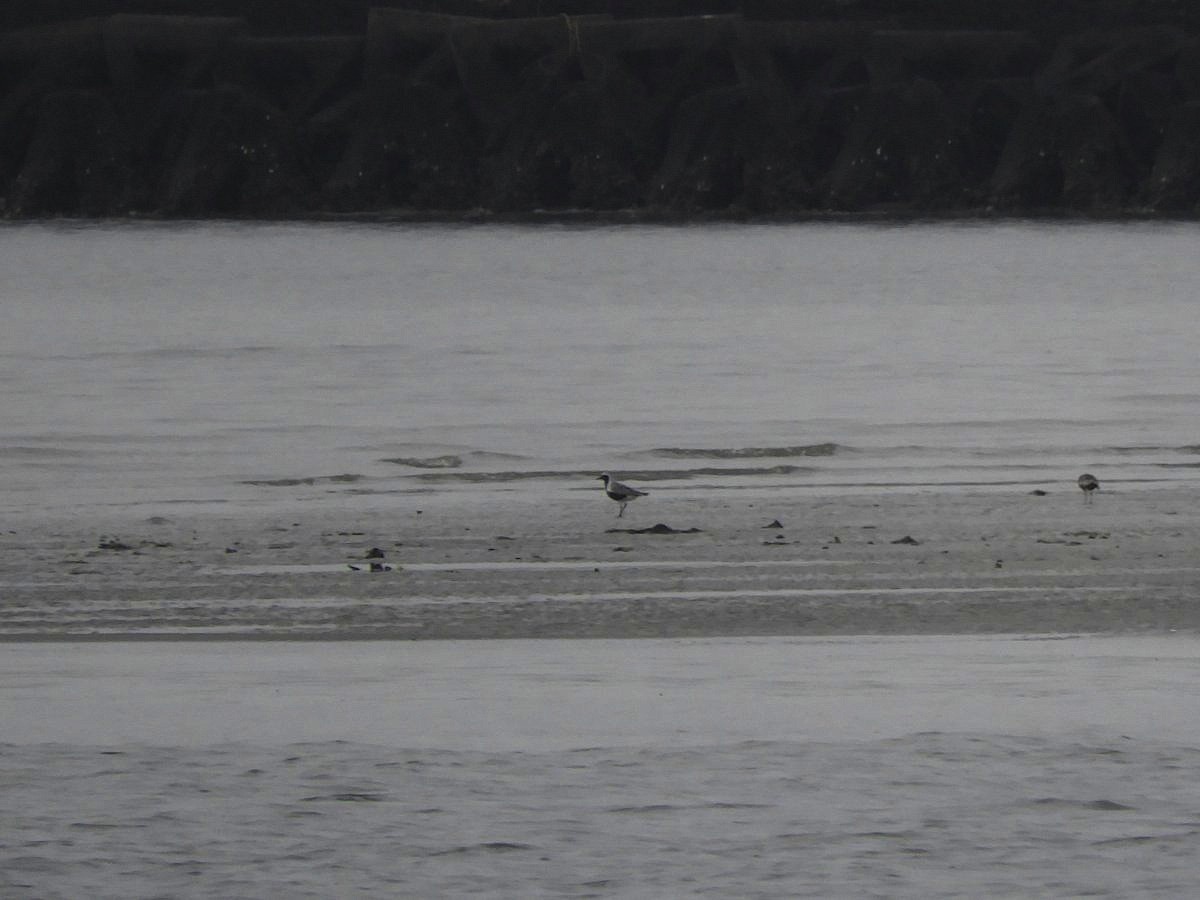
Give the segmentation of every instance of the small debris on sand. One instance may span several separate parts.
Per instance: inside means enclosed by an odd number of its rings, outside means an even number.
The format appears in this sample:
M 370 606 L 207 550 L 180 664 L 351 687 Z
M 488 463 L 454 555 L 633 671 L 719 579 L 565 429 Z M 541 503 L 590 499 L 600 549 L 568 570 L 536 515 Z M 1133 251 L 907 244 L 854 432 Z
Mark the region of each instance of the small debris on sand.
M 899 539 L 891 541 L 892 544 L 919 545 L 921 542 L 908 535 L 907 535 Z
M 396 568 L 391 565 L 375 561 L 370 563 L 367 571 L 374 573 L 383 572 L 390 572 Z M 361 566 L 350 563 L 346 564 L 350 570 L 356 572 L 364 571 Z
M 682 534 L 701 533 L 701 529 L 695 527 L 684 529 L 676 529 L 663 523 L 657 524 L 646 528 L 638 529 L 607 529 L 605 533 L 644 534 Z

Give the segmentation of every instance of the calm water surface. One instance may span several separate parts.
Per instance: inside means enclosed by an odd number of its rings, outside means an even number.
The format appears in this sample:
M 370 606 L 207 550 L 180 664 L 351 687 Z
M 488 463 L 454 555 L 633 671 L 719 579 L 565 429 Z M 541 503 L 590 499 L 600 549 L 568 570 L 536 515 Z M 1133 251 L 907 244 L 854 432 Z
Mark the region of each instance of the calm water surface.
M 0 441 L 0 500 L 6 508 L 68 512 L 183 500 L 248 504 L 306 496 L 291 480 L 350 474 L 347 491 L 496 490 L 518 481 L 555 491 L 608 468 L 652 480 L 753 485 L 767 479 L 782 489 L 1054 482 L 1089 468 L 1105 481 L 1194 479 L 1200 459 L 1200 387 L 1195 364 L 1200 322 L 1193 309 L 1200 287 L 1195 225 L 1011 225 L 831 225 L 580 228 L 300 225 L 11 225 L 0 228 L 5 326 L 0 335 L 6 430 Z

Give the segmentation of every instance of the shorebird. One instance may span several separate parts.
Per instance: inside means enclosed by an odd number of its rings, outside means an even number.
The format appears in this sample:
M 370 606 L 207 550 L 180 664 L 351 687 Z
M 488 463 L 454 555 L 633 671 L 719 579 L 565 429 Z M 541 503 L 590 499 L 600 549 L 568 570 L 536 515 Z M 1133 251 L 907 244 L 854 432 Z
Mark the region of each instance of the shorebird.
M 1090 474 L 1086 473 L 1078 477 L 1077 484 L 1083 492 L 1084 490 L 1085 502 L 1091 502 L 1093 492 L 1099 490 L 1100 484 L 1097 478 Z
M 614 501 L 620 504 L 618 518 L 622 516 L 626 505 L 641 496 L 646 496 L 646 492 L 640 491 L 613 479 L 610 474 L 606 472 L 597 477 L 604 482 L 606 495 Z

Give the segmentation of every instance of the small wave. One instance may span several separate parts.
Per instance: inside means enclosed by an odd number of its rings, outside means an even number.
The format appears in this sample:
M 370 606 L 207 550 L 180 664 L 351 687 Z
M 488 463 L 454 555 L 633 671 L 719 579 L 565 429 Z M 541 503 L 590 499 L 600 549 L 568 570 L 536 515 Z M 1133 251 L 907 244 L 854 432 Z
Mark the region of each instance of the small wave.
M 246 345 L 242 346 L 212 347 L 172 346 L 99 351 L 94 353 L 57 355 L 49 358 L 57 360 L 86 361 L 98 361 L 129 358 L 136 359 L 169 361 L 192 360 L 203 361 L 213 359 L 227 360 L 246 355 L 260 355 L 286 352 L 286 348 L 273 345 Z
M 649 452 L 656 456 L 671 458 L 696 458 L 729 459 L 831 456 L 848 449 L 833 442 L 815 444 L 774 447 L 715 448 L 693 448 L 671 447 L 655 448 Z
M 97 446 L 122 446 L 129 445 L 193 443 L 195 438 L 189 434 L 177 433 L 157 433 L 141 431 L 135 432 L 109 434 L 68 432 L 56 433 L 33 433 L 21 436 L 23 440 L 42 441 L 53 444 L 58 452 L 65 453 L 73 452 L 60 446 L 66 444 L 85 445 L 88 449 L 78 452 L 95 453 Z
M 1161 445 L 1117 445 L 1099 448 L 1100 452 L 1115 453 L 1125 455 L 1163 453 L 1173 453 L 1196 454 L 1200 453 L 1200 445 L 1165 446 Z
M 684 804 L 660 803 L 611 807 L 607 812 L 620 815 L 629 814 L 640 814 L 671 813 L 698 810 L 723 810 L 727 811 L 752 810 L 771 808 L 769 804 L 761 803 L 729 801 L 713 801 L 711 802 Z
M 1162 841 L 1176 841 L 1181 839 L 1190 840 L 1196 835 L 1196 831 L 1186 831 L 1162 834 L 1142 834 L 1116 837 L 1092 841 L 1091 845 L 1097 847 L 1105 847 L 1142 845 Z
M 402 457 L 386 458 L 379 460 L 382 462 L 417 468 L 443 469 L 448 468 L 460 468 L 464 462 L 460 456 L 452 454 L 440 455 L 442 456 L 420 458 L 416 457 Z
M 507 462 L 519 462 L 529 458 L 521 455 L 494 451 L 457 449 L 452 452 L 439 453 L 432 448 L 428 448 L 429 455 L 397 456 L 380 458 L 379 462 L 417 468 L 458 468 L 469 463 L 484 463 L 500 461 Z M 359 447 L 350 449 L 368 451 L 375 449 L 371 447 Z
M 430 853 L 429 856 L 450 856 L 475 853 L 502 853 L 535 849 L 532 845 L 518 842 L 504 841 L 492 841 L 469 845 L 463 845 Z
M 252 480 L 245 480 L 240 483 L 255 486 L 278 487 L 303 486 L 311 486 L 323 483 L 354 483 L 362 480 L 366 477 L 360 474 L 347 473 L 338 475 Z
M 343 802 L 380 802 L 386 799 L 385 795 L 374 792 L 366 792 L 350 791 L 336 793 L 328 795 L 315 795 L 302 798 L 302 802 L 320 802 L 324 801 Z
M 1112 398 L 1117 401 L 1138 404 L 1145 404 L 1149 403 L 1162 404 L 1192 405 L 1200 402 L 1200 393 L 1175 392 L 1177 393 L 1139 393 L 1120 395 Z
M 1068 808 L 1077 808 L 1090 810 L 1111 812 L 1116 811 L 1131 811 L 1135 808 L 1118 802 L 1106 799 L 1083 800 L 1054 797 L 1042 797 L 1031 801 L 1034 806 L 1054 806 Z
M 590 470 L 542 470 L 479 472 L 434 472 L 417 474 L 410 477 L 429 482 L 498 483 L 545 479 L 574 480 L 597 477 L 597 471 Z M 738 468 L 707 467 L 672 470 L 622 470 L 620 478 L 641 481 L 685 480 L 699 476 L 746 477 L 770 475 L 784 475 L 812 471 L 803 467 L 788 465 L 779 465 L 770 467 Z
M 470 459 L 475 461 L 494 460 L 500 460 L 517 461 L 526 459 L 529 457 L 519 454 L 498 451 L 478 450 L 474 450 L 465 455 Z
M 85 451 L 58 447 L 42 447 L 22 445 L 14 446 L 0 446 L 0 458 L 11 458 L 46 459 L 58 457 L 80 457 L 85 455 Z

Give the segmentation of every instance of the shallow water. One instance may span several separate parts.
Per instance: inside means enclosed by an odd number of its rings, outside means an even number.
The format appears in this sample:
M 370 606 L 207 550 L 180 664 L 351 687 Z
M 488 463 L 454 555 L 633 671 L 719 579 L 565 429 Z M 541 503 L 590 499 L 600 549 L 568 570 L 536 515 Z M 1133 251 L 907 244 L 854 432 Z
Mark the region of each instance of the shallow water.
M 2 657 L 5 736 L 0 751 L 6 831 L 0 845 L 0 883 L 7 897 L 145 896 L 247 897 L 403 894 L 407 896 L 889 896 L 1187 896 L 1194 883 L 1194 844 L 1200 829 L 1200 724 L 1195 638 L 926 638 L 434 643 L 17 645 Z
M 333 494 L 394 500 L 396 491 L 570 490 L 607 468 L 671 490 L 768 484 L 780 490 L 875 490 L 881 485 L 1004 486 L 1061 482 L 1088 468 L 1106 483 L 1195 479 L 1200 463 L 1200 392 L 1193 363 L 1200 325 L 1191 308 L 1200 288 L 1193 225 L 1008 224 L 829 225 L 577 228 L 211 224 L 8 225 L 0 229 L 6 320 L 0 340 L 6 431 L 0 446 L 0 503 L 13 512 L 145 511 L 173 501 L 229 506 L 319 502 Z
M 996 490 L 1013 520 L 1054 545 L 1037 564 L 968 557 L 921 577 L 898 564 L 851 567 L 864 584 L 823 583 L 824 594 L 987 596 L 1011 573 L 1006 592 L 1050 605 L 1066 596 L 1188 606 L 1191 559 L 1156 561 L 1187 537 L 1153 504 L 1083 506 L 1070 482 L 1088 468 L 1111 490 L 1195 481 L 1199 470 L 1195 225 L 1011 225 L 568 228 L 271 225 L 0 226 L 6 317 L 0 340 L 6 430 L 0 441 L 0 494 L 18 598 L 5 613 L 12 633 L 244 629 L 373 622 L 375 605 L 474 603 L 704 597 L 802 597 L 806 559 L 762 561 L 759 510 L 721 511 L 728 561 L 704 550 L 613 564 L 586 554 L 554 563 L 404 560 L 409 580 L 459 574 L 430 595 L 342 570 L 372 540 L 345 511 L 386 508 L 388 530 L 417 503 L 478 509 L 505 491 L 556 492 L 554 505 L 521 499 L 516 510 L 553 510 L 561 526 L 604 468 L 652 485 L 661 510 L 723 488 L 743 497 L 867 493 L 853 527 L 876 527 L 872 492 Z M 0 658 L 0 891 L 5 897 L 652 896 L 1187 896 L 1200 813 L 1195 639 L 1145 638 L 1047 640 L 862 638 L 813 640 L 6 644 Z M 259 560 L 224 556 L 215 536 L 198 542 L 191 512 L 223 514 L 219 540 L 264 544 Z M 153 526 L 145 542 L 109 552 L 98 538 L 120 514 Z M 1034 485 L 1067 486 L 1072 513 L 1021 506 Z M 561 569 L 614 577 L 565 588 L 530 579 Z M 69 529 L 23 527 L 41 514 L 72 520 Z M 720 570 L 746 581 L 712 585 L 689 576 Z M 282 527 L 260 511 L 311 509 Z M 980 511 L 981 553 L 998 520 Z M 938 505 L 920 514 L 936 542 Z M 255 572 L 296 578 L 260 586 Z

